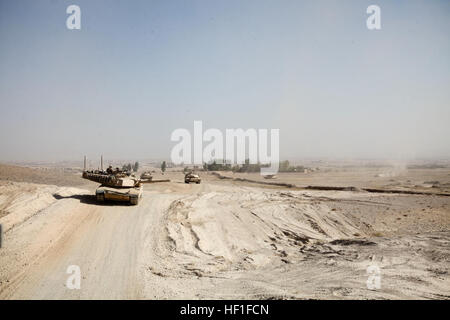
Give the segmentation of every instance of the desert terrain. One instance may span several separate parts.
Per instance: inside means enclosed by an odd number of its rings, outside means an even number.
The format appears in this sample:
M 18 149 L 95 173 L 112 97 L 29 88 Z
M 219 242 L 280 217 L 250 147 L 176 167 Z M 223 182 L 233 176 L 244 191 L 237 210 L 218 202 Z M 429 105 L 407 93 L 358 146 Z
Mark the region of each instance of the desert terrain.
M 340 166 L 326 165 L 315 171 L 299 173 L 279 173 L 275 179 L 263 179 L 259 174 L 222 172 L 216 173 L 199 172 L 202 184 L 185 184 L 181 170 L 173 168 L 162 176 L 158 169 L 154 178 L 163 177 L 172 181 L 145 185 L 143 198 L 137 206 L 111 202 L 97 203 L 94 194 L 97 184 L 81 179 L 80 168 L 30 168 L 12 165 L 0 165 L 0 223 L 2 227 L 2 246 L 0 250 L 0 299 L 450 299 L 450 167 Z M 67 289 L 67 268 L 72 265 L 80 266 L 82 279 L 80 289 Z M 380 287 L 369 289 L 367 285 L 369 265 L 379 267 Z M 312 186 L 333 187 L 328 190 L 307 188 Z

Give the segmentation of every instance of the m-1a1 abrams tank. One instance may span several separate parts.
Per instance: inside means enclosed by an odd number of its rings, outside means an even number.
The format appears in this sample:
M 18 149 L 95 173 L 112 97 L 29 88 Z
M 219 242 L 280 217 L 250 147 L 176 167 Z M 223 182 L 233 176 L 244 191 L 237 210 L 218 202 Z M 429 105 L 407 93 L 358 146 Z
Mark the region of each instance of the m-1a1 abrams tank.
M 109 166 L 106 171 L 100 170 L 86 170 L 86 158 L 82 175 L 82 178 L 102 184 L 96 189 L 96 200 L 102 202 L 106 200 L 124 201 L 136 206 L 143 195 L 143 188 L 142 184 L 146 183 L 165 182 L 170 182 L 170 180 L 153 180 L 151 176 L 147 177 L 143 175 L 140 179 L 128 172 Z M 103 158 L 101 161 L 101 168 L 103 168 Z
M 82 177 L 84 178 L 101 184 L 96 190 L 96 197 L 97 201 L 113 200 L 118 201 L 126 201 L 133 205 L 138 204 L 143 192 L 142 180 L 130 175 L 125 172 L 120 170 L 117 167 L 114 171 L 111 167 L 104 171 L 99 170 L 91 171 L 83 171 Z

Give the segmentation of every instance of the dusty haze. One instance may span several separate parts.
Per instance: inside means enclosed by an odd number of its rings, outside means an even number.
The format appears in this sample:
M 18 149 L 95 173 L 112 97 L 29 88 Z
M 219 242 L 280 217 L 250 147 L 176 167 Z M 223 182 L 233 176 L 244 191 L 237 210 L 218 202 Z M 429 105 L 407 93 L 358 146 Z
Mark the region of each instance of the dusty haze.
M 382 13 L 382 30 L 369 31 L 366 26 L 366 9 L 373 1 L 280 1 L 243 2 L 239 1 L 175 1 L 167 2 L 83 1 L 78 3 L 82 12 L 82 30 L 68 30 L 65 25 L 67 2 L 33 1 L 1 1 L 0 6 L 0 109 L 0 161 L 47 161 L 80 159 L 85 154 L 94 159 L 102 153 L 108 158 L 167 158 L 174 143 L 170 142 L 170 133 L 177 128 L 192 129 L 194 120 L 202 120 L 205 128 L 280 128 L 280 158 L 313 157 L 344 158 L 392 158 L 399 159 L 449 157 L 449 51 L 450 3 L 446 1 L 409 1 L 403 4 L 392 1 L 377 1 Z

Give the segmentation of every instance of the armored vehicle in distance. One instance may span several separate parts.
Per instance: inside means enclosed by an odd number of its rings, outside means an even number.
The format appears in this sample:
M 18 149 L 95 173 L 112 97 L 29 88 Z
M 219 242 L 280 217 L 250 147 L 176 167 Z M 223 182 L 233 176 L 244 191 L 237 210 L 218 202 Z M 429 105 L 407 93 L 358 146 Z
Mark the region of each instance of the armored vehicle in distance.
M 200 175 L 194 174 L 192 172 L 185 174 L 185 183 L 189 184 L 190 182 L 194 182 L 198 184 L 200 184 L 201 180 L 199 176 Z

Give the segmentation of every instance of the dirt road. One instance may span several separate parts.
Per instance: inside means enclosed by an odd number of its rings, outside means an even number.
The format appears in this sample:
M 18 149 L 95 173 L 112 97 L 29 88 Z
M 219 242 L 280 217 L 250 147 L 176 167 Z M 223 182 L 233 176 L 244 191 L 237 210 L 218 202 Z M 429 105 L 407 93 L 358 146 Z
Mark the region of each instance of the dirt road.
M 77 189 L 69 193 L 53 193 L 54 200 L 47 206 L 15 224 L 6 231 L 0 251 L 0 299 L 93 299 L 244 298 L 449 298 L 450 287 L 449 280 L 450 235 L 446 225 L 443 230 L 431 230 L 419 235 L 406 235 L 374 238 L 372 226 L 354 212 L 363 206 L 367 210 L 398 206 L 390 202 L 393 196 L 369 196 L 365 194 L 273 190 L 226 183 L 208 183 L 193 185 L 173 182 L 147 186 L 142 201 L 136 206 L 96 203 L 91 192 Z M 378 290 L 368 290 L 367 285 L 367 267 L 375 263 L 381 269 L 382 285 Z M 80 289 L 67 289 L 66 282 L 70 275 L 66 271 L 70 265 L 79 266 L 82 276 Z M 449 216 L 446 207 L 443 215 Z M 340 239 L 354 239 L 347 242 Z
M 0 258 L 2 267 L 9 275 L 2 282 L 1 298 L 63 299 L 68 298 L 100 298 L 104 299 L 125 298 L 142 298 L 144 284 L 141 278 L 144 271 L 140 259 L 140 254 L 153 248 L 144 248 L 144 244 L 156 242 L 163 215 L 169 205 L 177 197 L 169 194 L 156 196 L 146 191 L 140 206 L 106 205 L 97 205 L 89 195 L 83 196 L 78 199 L 70 197 L 61 199 L 56 203 L 30 219 L 22 225 L 4 236 L 3 246 Z M 65 272 L 70 265 L 80 266 L 82 277 L 82 290 L 70 290 L 66 288 L 66 279 L 70 276 Z M 13 254 L 15 261 L 4 261 Z

